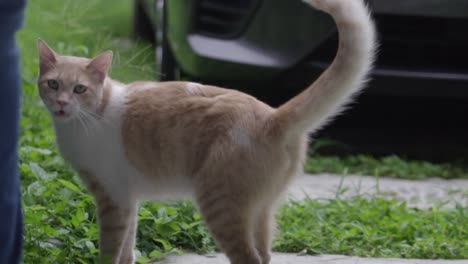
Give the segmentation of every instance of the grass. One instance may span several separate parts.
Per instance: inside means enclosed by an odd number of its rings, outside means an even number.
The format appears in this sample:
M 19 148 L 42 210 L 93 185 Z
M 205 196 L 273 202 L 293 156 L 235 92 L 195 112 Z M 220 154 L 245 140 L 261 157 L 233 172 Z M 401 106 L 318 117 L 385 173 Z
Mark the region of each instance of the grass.
M 348 201 L 338 200 L 294 202 L 282 208 L 278 218 L 280 233 L 274 247 L 277 251 L 292 252 L 303 252 L 307 254 L 340 254 L 357 256 L 435 259 L 440 258 L 446 259 L 463 258 L 468 258 L 468 209 L 459 207 L 453 210 L 442 211 L 435 207 L 430 210 L 422 211 L 407 207 L 405 203 L 377 198 L 366 199 L 362 197 L 356 197 Z
M 93 263 L 97 255 L 97 231 L 94 199 L 84 190 L 78 177 L 63 161 L 58 154 L 54 141 L 50 118 L 39 99 L 35 85 L 37 70 L 36 39 L 40 37 L 47 41 L 57 51 L 75 55 L 92 56 L 106 49 L 114 50 L 116 59 L 110 75 L 122 81 L 154 78 L 154 52 L 149 44 L 132 41 L 129 37 L 131 2 L 126 0 L 91 0 L 86 2 L 69 0 L 37 0 L 28 2 L 25 27 L 19 34 L 19 44 L 22 52 L 23 78 L 23 102 L 20 147 L 20 167 L 25 223 L 24 263 Z M 383 257 L 387 256 L 433 258 L 468 258 L 468 208 L 461 208 L 443 210 L 436 207 L 427 211 L 412 209 L 396 201 L 387 201 L 377 198 L 357 197 L 348 201 L 338 200 L 293 202 L 283 207 L 278 216 L 280 230 L 274 246 L 277 251 L 302 252 L 307 254 L 328 253 Z M 215 250 L 214 244 L 194 207 L 188 201 L 171 204 L 149 203 L 143 205 L 139 214 L 138 242 L 137 247 L 138 263 L 145 263 L 185 249 L 206 253 Z M 308 162 L 306 167 L 308 171 L 355 172 L 416 178 L 438 175 L 466 177 L 466 170 L 420 162 L 412 163 L 395 158 L 387 160 L 378 160 L 367 157 L 357 157 L 345 159 L 319 157 Z
M 37 38 L 43 38 L 55 51 L 69 55 L 74 55 L 92 57 L 105 50 L 114 50 L 114 61 L 110 75 L 126 82 L 138 79 L 154 79 L 157 75 L 155 71 L 154 51 L 149 43 L 144 43 L 132 40 L 129 34 L 131 26 L 131 20 L 130 13 L 132 9 L 132 1 L 116 0 L 90 0 L 85 2 L 68 0 L 39 0 L 28 2 L 25 18 L 25 26 L 19 33 L 19 44 L 22 54 L 23 78 L 29 82 L 34 82 L 37 74 L 37 59 L 36 42 Z
M 339 174 L 344 173 L 364 175 L 381 175 L 383 176 L 417 180 L 433 177 L 438 177 L 446 179 L 463 178 L 468 180 L 468 167 L 460 162 L 444 163 L 436 164 L 425 161 L 415 160 L 406 160 L 394 155 L 378 158 L 366 155 L 356 155 L 354 156 L 339 157 L 337 156 L 313 156 L 309 158 L 305 165 L 305 171 L 311 173 L 321 173 L 326 172 Z

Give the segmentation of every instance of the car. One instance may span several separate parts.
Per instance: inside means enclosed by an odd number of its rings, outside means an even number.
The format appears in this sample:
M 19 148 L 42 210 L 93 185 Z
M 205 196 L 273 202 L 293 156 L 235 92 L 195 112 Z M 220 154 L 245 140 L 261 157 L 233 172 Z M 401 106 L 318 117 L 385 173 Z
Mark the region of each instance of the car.
M 334 22 L 328 15 L 310 8 L 300 0 L 135 0 L 134 29 L 138 36 L 155 41 L 157 62 L 161 80 L 187 79 L 237 89 L 249 93 L 274 106 L 279 105 L 304 89 L 330 64 L 336 52 L 338 41 Z M 467 114 L 468 80 L 468 0 L 367 0 L 378 29 L 380 46 L 378 56 L 369 87 L 359 101 L 359 108 L 353 109 L 348 119 L 342 118 L 341 126 L 366 129 L 381 127 L 380 134 L 384 137 L 395 127 L 414 127 L 424 131 L 434 126 L 446 126 L 447 116 L 451 116 L 457 130 Z M 405 129 L 398 130 L 394 133 L 406 134 Z M 433 137 L 447 137 L 446 133 L 439 136 L 436 132 Z M 400 114 L 394 114 L 400 108 Z M 361 133 L 355 132 L 358 138 Z
M 331 62 L 337 47 L 337 37 L 333 21 L 327 15 L 309 8 L 301 1 L 271 0 L 267 1 L 255 0 L 135 0 L 134 28 L 141 35 L 156 40 L 158 64 L 162 80 L 174 80 L 180 77 L 180 71 L 188 78 L 243 89 L 258 84 L 280 86 L 284 83 L 293 83 L 290 87 L 310 82 Z M 468 0 L 452 0 L 445 3 L 439 0 L 373 0 L 368 2 L 372 8 L 380 36 L 380 51 L 372 79 L 377 83 L 372 91 L 383 94 L 396 94 L 433 96 L 466 96 L 468 83 L 468 33 Z

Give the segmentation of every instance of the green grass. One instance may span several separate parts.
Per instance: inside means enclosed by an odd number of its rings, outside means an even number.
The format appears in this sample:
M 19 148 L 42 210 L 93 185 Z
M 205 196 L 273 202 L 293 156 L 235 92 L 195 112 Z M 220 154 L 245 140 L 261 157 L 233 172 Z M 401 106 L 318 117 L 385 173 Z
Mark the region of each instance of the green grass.
M 334 156 L 313 156 L 309 158 L 305 165 L 305 171 L 311 173 L 321 173 L 326 172 L 339 174 L 344 173 L 366 175 L 376 175 L 400 178 L 405 179 L 423 179 L 433 177 L 438 177 L 446 179 L 463 178 L 468 179 L 468 167 L 460 162 L 444 163 L 436 164 L 425 161 L 415 160 L 406 160 L 394 155 L 378 158 L 366 155 L 357 155 L 353 156 L 342 157 Z
M 28 2 L 25 19 L 25 26 L 19 33 L 19 44 L 22 54 L 23 76 L 25 80 L 34 82 L 37 74 L 37 59 L 36 42 L 37 38 L 42 38 L 56 51 L 63 54 L 91 57 L 105 50 L 114 50 L 114 61 L 110 75 L 117 78 L 121 81 L 127 82 L 139 79 L 154 79 L 157 75 L 155 71 L 154 56 L 154 51 L 149 43 L 134 41 L 130 38 L 132 1 L 122 0 L 94 0 L 84 1 L 62 0 L 37 0 Z
M 447 259 L 468 258 L 468 209 L 459 207 L 453 210 L 441 210 L 435 207 L 430 210 L 424 211 L 408 208 L 405 203 L 377 198 L 366 199 L 362 197 L 356 197 L 346 201 L 340 200 L 293 202 L 282 209 L 278 217 L 280 233 L 275 243 L 274 248 L 279 251 L 290 252 L 302 252 L 308 254 L 339 254 L 370 257 L 387 257 L 431 259 L 440 258 Z
M 77 55 L 92 56 L 106 49 L 114 49 L 115 59 L 111 76 L 122 81 L 155 78 L 152 47 L 146 43 L 136 43 L 130 39 L 130 23 L 131 1 L 123 0 L 92 0 L 88 1 L 36 0 L 28 2 L 25 28 L 19 33 L 19 44 L 22 52 L 23 78 L 23 102 L 20 147 L 20 168 L 25 221 L 24 263 L 93 263 L 97 255 L 97 231 L 94 199 L 84 190 L 78 177 L 63 161 L 58 154 L 54 141 L 50 118 L 37 95 L 35 80 L 37 73 L 36 38 L 41 37 L 58 51 Z M 467 208 L 421 211 L 409 208 L 395 201 L 387 201 L 376 198 L 363 199 L 358 197 L 349 201 L 332 200 L 328 201 L 307 201 L 299 203 L 291 203 L 282 209 L 278 217 L 280 231 L 275 246 L 275 250 L 292 252 L 349 254 L 367 256 L 391 256 L 433 258 L 468 258 Z M 140 209 L 138 237 L 138 263 L 146 263 L 151 259 L 158 259 L 169 253 L 178 253 L 183 249 L 206 253 L 215 250 L 214 244 L 194 207 L 188 201 L 174 204 L 147 203 Z M 418 178 L 418 174 L 428 176 L 466 177 L 466 170 L 423 163 L 412 163 L 395 158 L 389 161 L 360 157 L 344 159 L 318 157 L 307 164 L 308 171 L 351 172 Z

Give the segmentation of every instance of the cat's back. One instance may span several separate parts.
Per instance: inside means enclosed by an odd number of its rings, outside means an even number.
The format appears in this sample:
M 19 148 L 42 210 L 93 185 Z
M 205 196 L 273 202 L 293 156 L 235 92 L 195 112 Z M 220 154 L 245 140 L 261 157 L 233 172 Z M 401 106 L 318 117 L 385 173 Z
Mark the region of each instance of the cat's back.
M 259 144 L 264 138 L 263 134 L 269 118 L 274 109 L 252 97 L 238 91 L 188 82 L 167 82 L 163 83 L 151 82 L 136 82 L 128 85 L 129 92 L 127 97 L 125 111 L 122 117 L 122 128 L 123 140 L 130 158 L 137 166 L 146 170 L 151 170 L 152 164 L 156 161 L 160 161 L 160 169 L 168 173 L 174 168 L 189 169 L 195 167 L 199 160 L 215 149 L 219 149 L 222 144 L 224 152 L 238 152 L 251 147 L 252 142 Z M 190 171 L 181 171 L 182 175 Z
M 251 105 L 266 111 L 274 110 L 264 103 L 249 95 L 235 90 L 223 88 L 191 82 L 176 81 L 166 82 L 153 82 L 137 81 L 127 85 L 129 91 L 128 96 L 127 104 L 132 110 L 146 104 L 165 106 L 169 107 L 176 105 L 182 107 L 186 105 L 212 106 L 217 103 L 224 103 L 220 106 L 228 107 L 243 106 Z M 179 105 L 184 102 L 185 105 Z
M 252 121 L 250 126 L 253 130 L 258 125 L 267 120 L 269 116 L 274 110 L 269 106 L 246 94 L 233 90 L 210 86 L 189 82 L 136 82 L 128 85 L 129 92 L 126 101 L 126 111 L 123 116 L 124 126 L 139 126 L 151 123 L 161 129 L 178 129 L 182 126 L 194 126 L 192 129 L 205 131 L 211 127 L 238 125 L 245 125 Z

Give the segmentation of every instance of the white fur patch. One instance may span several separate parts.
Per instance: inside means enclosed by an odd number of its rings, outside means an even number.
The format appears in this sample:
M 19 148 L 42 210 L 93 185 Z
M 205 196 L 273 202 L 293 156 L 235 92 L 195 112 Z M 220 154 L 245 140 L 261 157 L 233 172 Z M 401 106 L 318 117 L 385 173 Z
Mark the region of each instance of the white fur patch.
M 251 144 L 251 140 L 247 132 L 244 128 L 237 126 L 233 128 L 229 131 L 229 133 L 231 138 L 236 145 L 244 147 L 250 147 Z
M 202 85 L 198 83 L 188 82 L 186 86 L 186 90 L 188 95 L 194 96 L 203 95 L 202 86 Z
M 140 91 L 142 90 L 146 90 L 151 89 L 158 88 L 159 85 L 157 83 L 153 82 L 149 82 L 147 83 L 146 83 L 142 85 L 138 86 L 138 90 Z
M 140 92 L 151 89 L 156 89 L 160 86 L 158 82 L 143 82 L 136 85 L 132 85 L 133 90 L 132 88 L 131 91 L 133 92 Z

